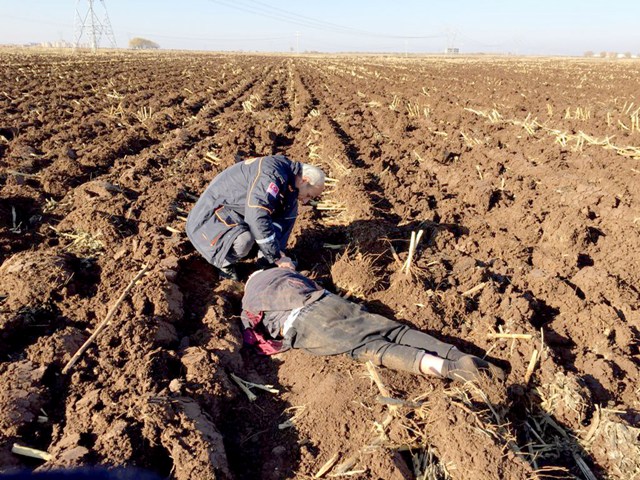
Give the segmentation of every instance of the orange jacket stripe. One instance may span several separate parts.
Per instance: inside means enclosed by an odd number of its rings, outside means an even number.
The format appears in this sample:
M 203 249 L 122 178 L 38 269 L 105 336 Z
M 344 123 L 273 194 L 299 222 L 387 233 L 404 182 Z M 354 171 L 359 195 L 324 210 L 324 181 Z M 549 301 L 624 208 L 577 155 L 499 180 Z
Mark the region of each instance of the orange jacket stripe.
M 225 221 L 219 214 L 218 211 L 225 207 L 221 207 L 215 211 L 215 214 L 217 217 L 225 226 L 230 227 L 234 227 L 238 225 L 238 223 L 232 223 L 230 224 Z
M 251 195 L 259 177 L 261 173 L 261 169 L 262 163 L 264 157 L 261 157 L 259 163 L 258 167 L 258 171 L 247 197 L 247 204 L 249 207 L 256 208 L 260 208 L 266 210 L 270 215 L 274 212 L 273 211 L 266 207 L 259 205 L 254 205 L 250 203 L 250 201 Z

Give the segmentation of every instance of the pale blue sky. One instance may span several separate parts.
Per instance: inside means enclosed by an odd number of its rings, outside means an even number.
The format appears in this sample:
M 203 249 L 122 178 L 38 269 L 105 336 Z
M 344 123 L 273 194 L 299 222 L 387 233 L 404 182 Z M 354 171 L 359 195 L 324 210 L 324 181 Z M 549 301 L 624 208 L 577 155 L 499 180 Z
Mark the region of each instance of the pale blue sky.
M 447 46 L 459 47 L 462 52 L 476 52 L 557 55 L 582 55 L 586 50 L 640 53 L 640 0 L 607 1 L 595 0 L 487 0 L 327 0 L 310 2 L 283 0 L 105 0 L 118 47 L 126 47 L 131 37 L 139 36 L 153 40 L 163 48 L 205 50 L 249 50 L 288 52 L 296 48 L 296 32 L 299 32 L 299 49 L 331 52 L 348 51 L 442 52 Z M 18 44 L 61 40 L 73 41 L 76 0 L 0 0 L 0 44 Z M 97 12 L 102 16 L 102 2 L 95 0 Z M 80 1 L 81 9 L 86 12 L 88 3 Z

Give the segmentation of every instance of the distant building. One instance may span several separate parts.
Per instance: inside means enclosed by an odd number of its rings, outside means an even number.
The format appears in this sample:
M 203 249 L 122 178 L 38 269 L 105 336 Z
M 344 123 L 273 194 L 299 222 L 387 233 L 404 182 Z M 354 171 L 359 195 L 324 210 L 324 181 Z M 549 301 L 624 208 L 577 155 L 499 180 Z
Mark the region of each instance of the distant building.
M 48 48 L 72 48 L 73 46 L 71 43 L 64 40 L 58 40 L 60 41 L 48 42 L 44 42 L 40 44 L 41 47 Z
M 445 51 L 446 54 L 458 54 L 460 53 L 459 48 L 453 47 L 447 47 Z

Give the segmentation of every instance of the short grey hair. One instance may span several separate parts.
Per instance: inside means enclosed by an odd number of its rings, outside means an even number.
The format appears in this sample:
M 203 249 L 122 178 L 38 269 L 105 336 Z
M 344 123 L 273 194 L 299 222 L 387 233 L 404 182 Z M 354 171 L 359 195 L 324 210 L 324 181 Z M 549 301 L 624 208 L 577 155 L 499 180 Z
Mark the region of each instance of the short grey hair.
M 321 168 L 308 164 L 302 162 L 302 176 L 307 178 L 310 185 L 313 186 L 319 186 L 324 185 L 325 181 L 325 174 Z

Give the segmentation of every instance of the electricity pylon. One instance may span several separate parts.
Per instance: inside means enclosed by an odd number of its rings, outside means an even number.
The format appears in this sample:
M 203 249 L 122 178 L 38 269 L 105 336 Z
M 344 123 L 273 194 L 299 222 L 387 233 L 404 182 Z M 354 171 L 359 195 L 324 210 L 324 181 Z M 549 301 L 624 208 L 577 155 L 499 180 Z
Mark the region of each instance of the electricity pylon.
M 112 48 L 116 48 L 117 46 L 104 0 L 77 0 L 74 22 L 74 49 L 79 48 L 83 35 L 86 33 L 89 39 L 93 53 L 97 51 L 102 36 L 105 35 Z M 99 17 L 94 4 L 100 3 L 104 12 L 102 20 Z
M 454 51 L 456 47 L 456 38 L 458 34 L 457 30 L 453 28 L 448 28 L 446 29 L 447 41 L 447 51 Z

